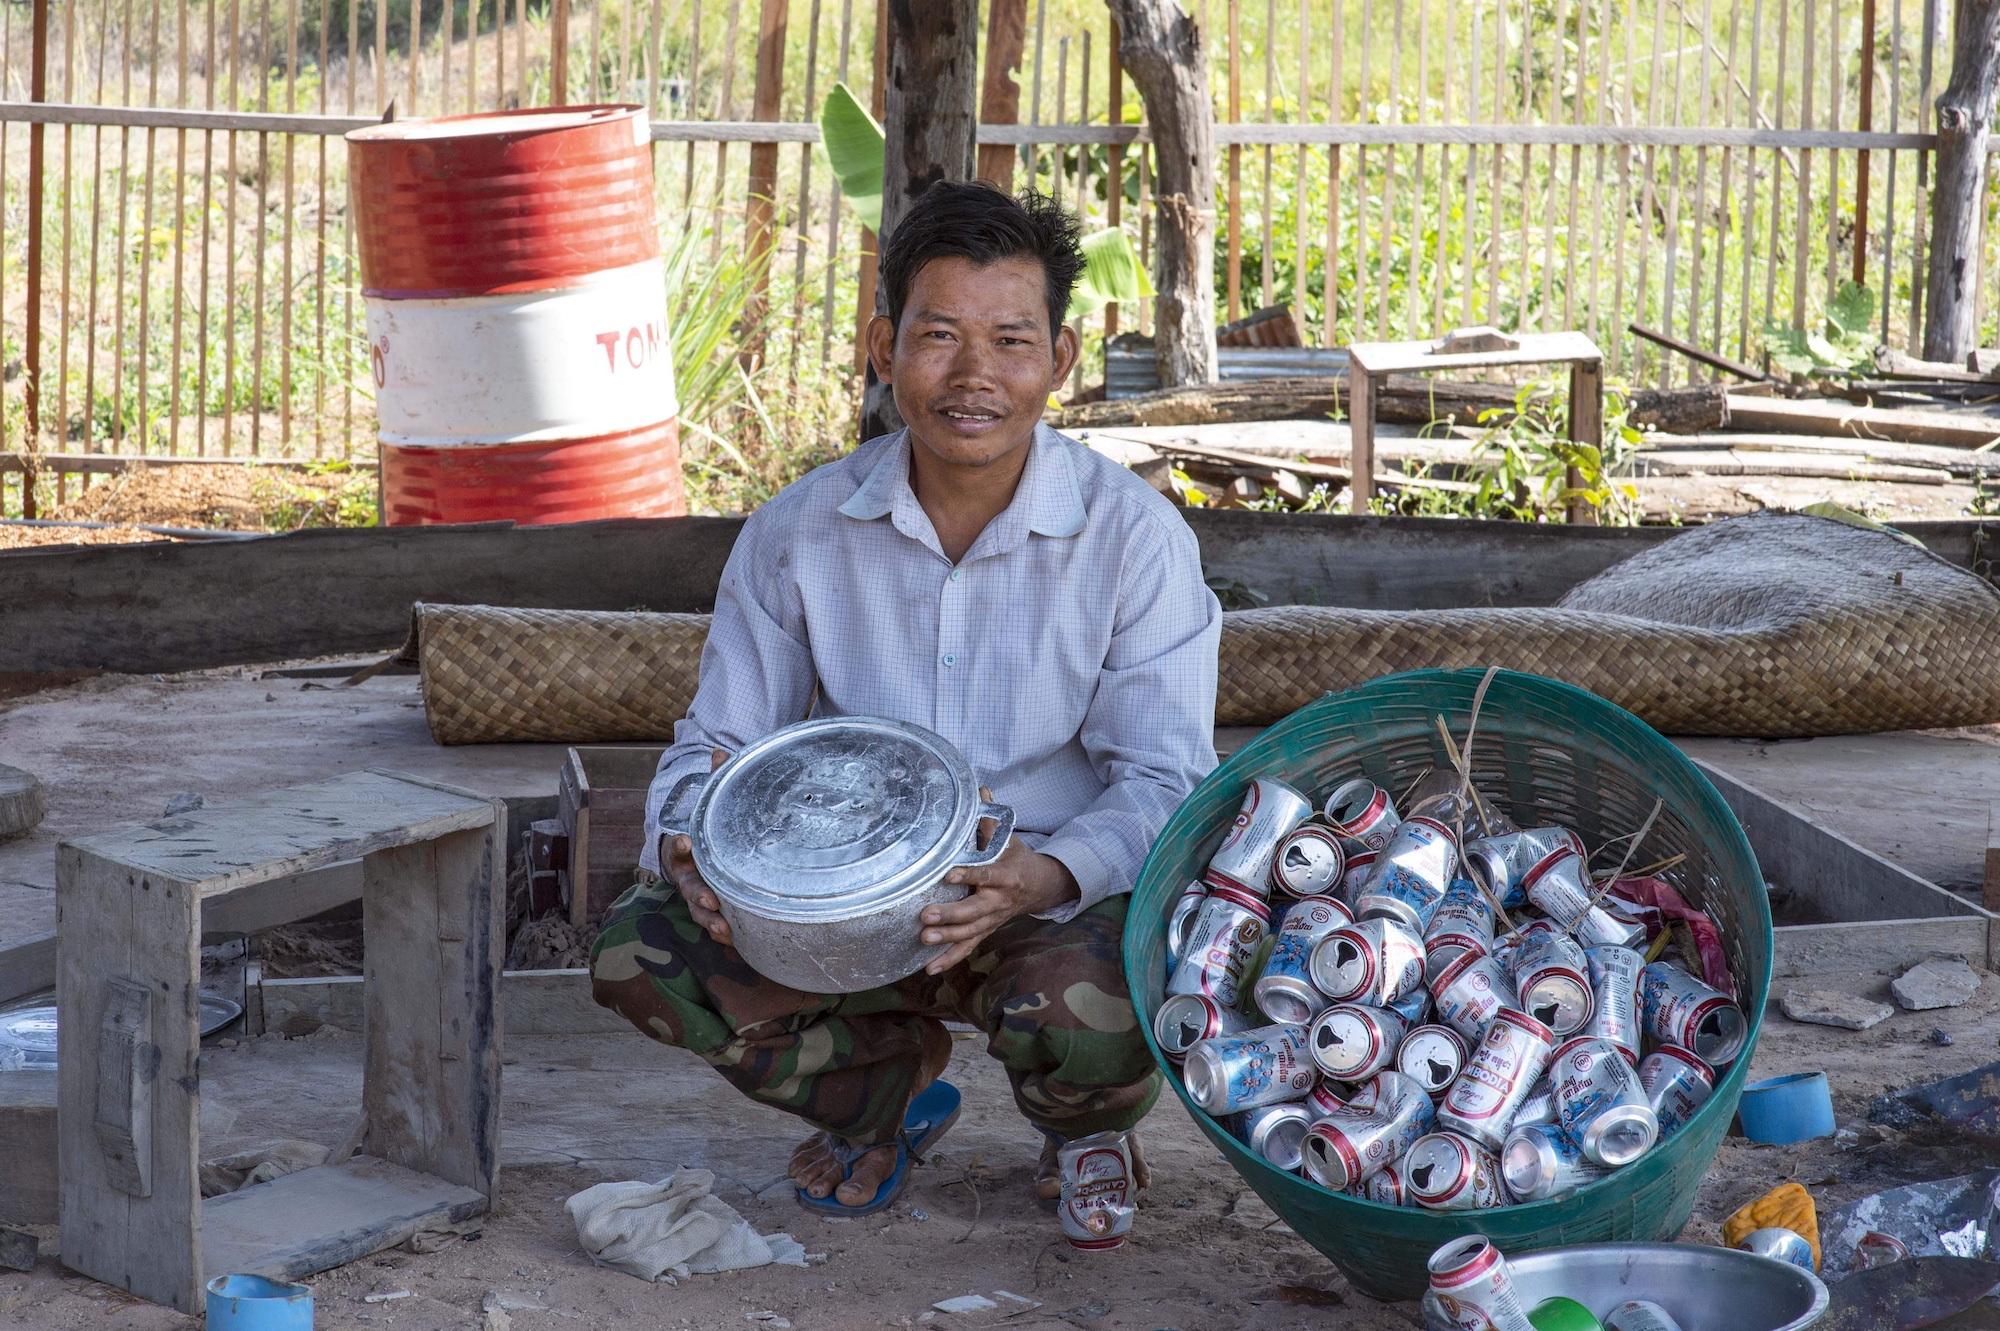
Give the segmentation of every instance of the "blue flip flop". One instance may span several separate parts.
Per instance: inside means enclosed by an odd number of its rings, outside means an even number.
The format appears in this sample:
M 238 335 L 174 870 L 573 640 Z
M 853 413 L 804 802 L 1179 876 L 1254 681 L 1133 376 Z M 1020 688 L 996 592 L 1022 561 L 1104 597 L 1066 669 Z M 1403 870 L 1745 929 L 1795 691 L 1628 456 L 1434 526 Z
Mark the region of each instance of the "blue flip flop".
M 963 1099 L 958 1088 L 939 1079 L 912 1100 L 895 1140 L 896 1162 L 894 1171 L 881 1183 L 873 1199 L 856 1207 L 840 1203 L 832 1192 L 825 1198 L 812 1198 L 802 1189 L 795 1189 L 798 1202 L 804 1209 L 825 1215 L 851 1218 L 875 1214 L 889 1207 L 909 1183 L 912 1161 L 920 1161 L 924 1150 L 935 1144 L 958 1119 Z M 882 1144 L 853 1146 L 836 1139 L 832 1149 L 850 1177 L 853 1162 Z

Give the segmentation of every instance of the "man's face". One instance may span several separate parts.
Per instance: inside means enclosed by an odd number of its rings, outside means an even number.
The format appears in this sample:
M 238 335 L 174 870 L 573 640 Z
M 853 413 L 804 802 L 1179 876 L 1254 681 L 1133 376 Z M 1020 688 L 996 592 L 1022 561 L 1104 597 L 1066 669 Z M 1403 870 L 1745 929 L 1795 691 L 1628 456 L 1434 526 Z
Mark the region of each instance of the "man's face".
M 1068 375 L 1079 352 L 1074 332 L 1066 326 L 1052 337 L 1042 265 L 1032 259 L 1008 259 L 983 267 L 958 256 L 929 261 L 914 277 L 899 330 L 879 315 L 869 327 L 869 348 L 878 376 L 893 385 L 896 403 L 915 440 L 948 464 L 981 467 L 1028 444 L 1052 389 Z

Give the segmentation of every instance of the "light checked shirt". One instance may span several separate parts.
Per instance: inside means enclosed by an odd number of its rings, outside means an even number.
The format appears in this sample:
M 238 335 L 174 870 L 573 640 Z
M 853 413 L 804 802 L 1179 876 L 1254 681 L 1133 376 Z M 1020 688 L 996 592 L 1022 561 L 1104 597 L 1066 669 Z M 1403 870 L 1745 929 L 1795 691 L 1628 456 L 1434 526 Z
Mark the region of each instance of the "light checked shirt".
M 731 752 L 806 716 L 874 715 L 916 723 L 952 741 L 999 802 L 1013 806 L 1022 840 L 1065 864 L 1080 885 L 1080 900 L 1047 915 L 1058 921 L 1133 886 L 1144 857 L 1172 811 L 1215 764 L 1212 735 L 1221 611 L 1202 576 L 1196 539 L 1170 503 L 1137 475 L 1040 425 L 1015 495 L 954 567 L 911 487 L 907 432 L 882 437 L 802 478 L 750 515 L 724 569 L 693 703 L 664 755 L 649 794 L 646 827 L 658 829 L 664 798 L 687 774 L 708 772 L 712 747 Z M 643 867 L 659 871 L 657 829 L 643 852 Z

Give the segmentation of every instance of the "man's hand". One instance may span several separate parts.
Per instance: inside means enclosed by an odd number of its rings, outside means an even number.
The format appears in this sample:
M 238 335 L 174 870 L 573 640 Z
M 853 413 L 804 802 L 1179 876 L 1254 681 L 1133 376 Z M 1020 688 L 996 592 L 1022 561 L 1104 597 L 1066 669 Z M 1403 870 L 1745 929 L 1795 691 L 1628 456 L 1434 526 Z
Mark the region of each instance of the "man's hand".
M 693 860 L 690 837 L 678 835 L 666 840 L 664 862 L 666 872 L 687 905 L 693 920 L 717 942 L 726 945 L 731 944 L 731 931 L 727 920 L 720 914 L 718 897 L 702 877 Z M 729 756 L 724 750 L 716 749 L 711 751 L 711 771 L 718 769 Z
M 922 941 L 927 945 L 952 944 L 951 948 L 926 967 L 928 974 L 939 974 L 967 958 L 983 939 L 1016 916 L 1046 912 L 1078 898 L 1079 887 L 1069 869 L 1061 861 L 1034 851 L 1018 838 L 1011 841 L 999 858 L 987 866 L 957 868 L 945 876 L 946 883 L 971 885 L 973 892 L 958 902 L 926 908 L 922 915 Z

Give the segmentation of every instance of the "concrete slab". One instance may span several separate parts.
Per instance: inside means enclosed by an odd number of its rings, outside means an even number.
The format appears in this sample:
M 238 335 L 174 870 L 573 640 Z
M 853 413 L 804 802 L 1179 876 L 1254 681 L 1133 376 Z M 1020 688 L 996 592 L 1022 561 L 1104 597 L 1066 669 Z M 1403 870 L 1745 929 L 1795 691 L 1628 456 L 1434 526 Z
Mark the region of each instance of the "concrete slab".
M 1690 738 L 1673 741 L 1688 755 L 1713 765 L 1922 878 L 1977 901 L 1983 879 L 1990 807 L 2000 799 L 2000 726 L 1949 731 L 1895 733 L 1778 741 Z
M 0 844 L 0 946 L 55 929 L 53 848 L 63 837 L 95 831 L 113 823 L 158 817 L 175 793 L 198 792 L 210 802 L 374 766 L 395 769 L 509 798 L 554 798 L 563 745 L 438 746 L 425 727 L 417 677 L 380 677 L 351 688 L 316 680 L 259 679 L 253 667 L 161 677 L 104 676 L 25 697 L 0 713 L 0 759 L 38 775 L 46 787 L 47 815 L 32 833 Z

